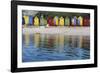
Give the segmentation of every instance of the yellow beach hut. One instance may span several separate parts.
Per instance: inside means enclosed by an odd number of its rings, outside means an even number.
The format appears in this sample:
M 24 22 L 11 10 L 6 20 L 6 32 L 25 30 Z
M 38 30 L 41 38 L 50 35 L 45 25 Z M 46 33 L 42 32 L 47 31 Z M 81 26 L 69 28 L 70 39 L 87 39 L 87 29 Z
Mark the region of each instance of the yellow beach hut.
M 25 21 L 25 26 L 28 26 L 29 22 L 29 16 L 25 16 L 27 15 L 23 16 L 23 17 Z
M 64 18 L 61 16 L 59 19 L 59 24 L 60 26 L 64 26 Z
M 39 26 L 39 19 L 36 15 L 34 18 L 34 26 Z
M 80 16 L 78 18 L 78 25 L 82 26 L 83 24 L 83 18 L 84 17 Z

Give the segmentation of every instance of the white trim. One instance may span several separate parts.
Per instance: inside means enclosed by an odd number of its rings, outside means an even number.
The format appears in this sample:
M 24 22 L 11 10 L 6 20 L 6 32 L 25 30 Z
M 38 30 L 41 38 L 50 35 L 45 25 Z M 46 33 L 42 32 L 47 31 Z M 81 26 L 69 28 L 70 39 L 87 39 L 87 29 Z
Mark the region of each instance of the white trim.
M 18 39 L 17 41 L 18 41 L 17 45 L 18 43 L 18 49 L 17 47 L 18 51 L 17 49 L 18 56 L 17 54 L 18 59 L 17 64 L 18 62 L 18 68 L 33 67 L 47 66 L 51 66 L 64 65 L 68 65 L 83 64 L 94 63 L 94 10 L 90 9 L 84 9 L 70 8 L 63 8 L 53 7 L 49 7 L 35 6 L 27 6 L 19 5 L 18 8 L 18 13 L 17 11 L 18 17 L 18 22 L 17 26 L 18 24 L 17 30 L 18 28 L 18 37 L 17 35 Z M 22 63 L 22 22 L 21 24 L 22 20 L 22 10 L 30 10 L 45 11 L 56 11 L 67 12 L 71 12 L 86 13 L 90 13 L 90 44 L 91 42 L 90 47 L 90 59 L 88 60 L 69 60 L 71 61 L 68 60 L 62 61 L 58 62 L 60 61 L 55 61 L 49 62 L 51 61 L 43 62 L 34 62 Z

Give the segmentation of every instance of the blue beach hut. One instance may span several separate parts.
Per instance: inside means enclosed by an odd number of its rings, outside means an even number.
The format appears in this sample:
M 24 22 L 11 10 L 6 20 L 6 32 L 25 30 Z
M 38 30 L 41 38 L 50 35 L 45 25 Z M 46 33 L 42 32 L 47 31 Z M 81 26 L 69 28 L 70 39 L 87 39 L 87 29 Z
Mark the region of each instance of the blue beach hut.
M 73 26 L 77 25 L 77 18 L 78 17 L 74 16 L 71 21 L 72 21 L 72 25 L 75 25 Z
M 22 18 L 22 25 L 26 24 L 25 23 L 25 20 L 23 16 Z
M 29 16 L 29 25 L 32 25 L 33 23 L 33 16 Z

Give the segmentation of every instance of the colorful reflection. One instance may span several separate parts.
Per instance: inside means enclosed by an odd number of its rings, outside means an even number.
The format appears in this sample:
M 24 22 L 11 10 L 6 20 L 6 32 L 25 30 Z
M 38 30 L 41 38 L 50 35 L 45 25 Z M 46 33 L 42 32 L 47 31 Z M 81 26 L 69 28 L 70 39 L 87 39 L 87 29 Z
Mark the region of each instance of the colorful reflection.
M 25 33 L 23 34 L 23 38 L 22 43 L 23 43 L 22 47 L 23 47 L 22 53 L 23 51 L 22 56 L 22 58 L 23 62 L 27 62 L 42 61 L 47 61 L 62 60 L 75 60 L 90 59 L 90 36 L 77 36 L 58 34 L 39 34 L 41 33 L 31 34 Z
M 23 47 L 29 47 L 30 41 L 30 35 L 27 31 L 25 34 L 24 33 L 22 39 L 23 37 L 23 41 L 22 41 L 25 46 Z

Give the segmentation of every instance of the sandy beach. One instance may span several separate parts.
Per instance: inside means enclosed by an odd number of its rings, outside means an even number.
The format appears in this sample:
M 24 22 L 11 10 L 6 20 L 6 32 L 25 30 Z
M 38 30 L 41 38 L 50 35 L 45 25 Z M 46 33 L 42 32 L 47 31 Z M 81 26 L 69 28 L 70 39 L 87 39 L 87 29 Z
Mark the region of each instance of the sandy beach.
M 23 27 L 22 31 L 23 29 L 23 34 L 26 33 L 34 34 L 35 33 L 48 34 L 59 34 L 72 35 L 88 35 L 89 37 L 90 33 L 90 27 L 77 27 L 79 26 L 75 27 L 71 27 L 61 26 L 53 27 L 55 26 L 49 27 L 40 26 L 38 27 Z

